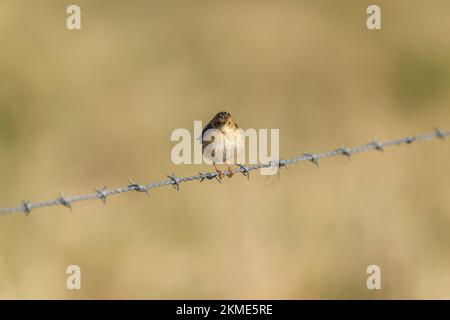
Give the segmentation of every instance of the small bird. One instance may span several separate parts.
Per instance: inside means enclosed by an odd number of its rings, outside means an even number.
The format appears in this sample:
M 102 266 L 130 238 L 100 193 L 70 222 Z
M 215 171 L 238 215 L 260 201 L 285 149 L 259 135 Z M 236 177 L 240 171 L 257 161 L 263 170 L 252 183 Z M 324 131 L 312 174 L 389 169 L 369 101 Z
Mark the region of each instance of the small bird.
M 233 175 L 231 168 L 231 164 L 234 159 L 229 159 L 231 155 L 236 155 L 242 151 L 242 133 L 238 126 L 229 113 L 223 111 L 216 114 L 213 118 L 204 128 L 202 132 L 202 150 L 203 156 L 211 160 L 212 160 L 214 167 L 220 178 L 221 178 L 225 175 L 223 171 L 217 168 L 216 164 L 216 160 L 222 161 L 226 163 L 228 167 L 228 171 L 227 176 L 231 178 Z M 210 153 L 205 154 L 205 148 L 214 142 L 215 146 Z M 212 129 L 216 129 L 217 136 L 219 137 L 219 141 L 215 141 L 215 136 L 211 136 L 211 131 L 215 131 Z M 224 159 L 217 159 L 216 155 L 216 151 L 222 153 Z M 228 153 L 228 158 L 227 157 L 227 151 Z

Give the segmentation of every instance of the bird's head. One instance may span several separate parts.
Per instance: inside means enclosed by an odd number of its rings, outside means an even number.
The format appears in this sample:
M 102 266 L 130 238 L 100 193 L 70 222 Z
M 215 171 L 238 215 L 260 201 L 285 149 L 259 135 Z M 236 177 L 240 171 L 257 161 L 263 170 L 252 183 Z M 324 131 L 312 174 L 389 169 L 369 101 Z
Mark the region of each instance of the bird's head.
M 223 111 L 218 113 L 217 113 L 213 119 L 213 121 L 217 129 L 233 129 L 237 128 L 237 125 L 232 118 L 230 113 Z

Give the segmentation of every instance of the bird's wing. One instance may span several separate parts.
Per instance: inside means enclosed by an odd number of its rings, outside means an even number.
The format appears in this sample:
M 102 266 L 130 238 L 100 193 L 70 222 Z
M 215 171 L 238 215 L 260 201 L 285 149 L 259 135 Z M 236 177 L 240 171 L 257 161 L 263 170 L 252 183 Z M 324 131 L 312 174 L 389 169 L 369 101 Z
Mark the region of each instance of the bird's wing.
M 206 131 L 210 129 L 214 129 L 213 128 L 212 122 L 210 122 L 203 128 L 201 136 L 197 138 L 198 140 L 202 142 L 203 141 L 203 137 Z

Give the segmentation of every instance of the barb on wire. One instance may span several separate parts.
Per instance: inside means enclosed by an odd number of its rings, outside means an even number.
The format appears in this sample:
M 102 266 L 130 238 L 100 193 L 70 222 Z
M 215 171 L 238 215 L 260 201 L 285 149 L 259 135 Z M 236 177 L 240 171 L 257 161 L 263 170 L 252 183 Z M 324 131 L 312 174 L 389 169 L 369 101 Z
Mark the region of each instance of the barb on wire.
M 222 183 L 217 174 L 209 173 L 204 174 L 200 172 L 199 171 L 200 179 L 200 183 L 204 181 L 204 179 L 206 179 L 210 180 L 215 179 L 220 183 Z
M 436 137 L 444 141 L 445 141 L 446 134 L 447 133 L 442 130 L 436 127 L 433 127 L 433 128 L 435 131 Z
M 384 152 L 384 148 L 382 144 L 375 140 L 374 139 L 371 143 L 375 150 L 382 152 Z
M 178 191 L 181 183 L 197 180 L 201 181 L 216 179 L 220 184 L 221 182 L 217 172 L 212 172 L 204 173 L 198 172 L 200 174 L 181 178 L 174 175 L 168 176 L 169 180 L 164 180 L 144 185 L 137 184 L 129 179 L 129 185 L 125 187 L 113 189 L 108 189 L 104 187 L 101 189 L 95 189 L 95 193 L 81 195 L 70 197 L 65 197 L 61 192 L 59 197 L 53 200 L 38 202 L 22 201 L 22 206 L 0 209 L 0 215 L 17 212 L 21 212 L 28 216 L 32 210 L 43 207 L 47 207 L 61 205 L 71 209 L 74 203 L 91 200 L 99 199 L 106 203 L 106 199 L 113 195 L 125 193 L 133 191 L 139 192 L 143 192 L 150 196 L 149 190 L 165 186 L 171 186 Z M 407 137 L 381 142 L 374 140 L 368 143 L 354 147 L 340 147 L 331 151 L 320 153 L 305 153 L 301 156 L 285 160 L 271 161 L 271 162 L 245 166 L 238 163 L 238 168 L 230 172 L 241 173 L 249 179 L 250 171 L 273 166 L 286 167 L 290 164 L 307 161 L 313 162 L 317 167 L 321 159 L 344 155 L 349 158 L 354 154 L 366 152 L 373 150 L 384 152 L 385 148 L 393 146 L 397 146 L 405 144 L 409 145 L 415 142 L 428 141 L 438 139 L 445 140 L 446 136 L 450 136 L 450 130 L 444 131 L 435 127 L 433 132 L 425 134 Z
M 351 158 L 351 153 L 349 148 L 341 146 L 341 147 L 336 150 L 337 151 L 342 155 L 347 156 L 350 160 Z
M 66 207 L 70 210 L 72 209 L 71 204 L 71 203 L 70 199 L 66 199 L 63 194 L 64 193 L 60 192 L 60 197 L 58 199 L 61 205 Z
M 26 216 L 28 217 L 31 211 L 32 207 L 31 208 L 31 203 L 28 201 L 22 201 L 23 206 L 23 210 Z
M 95 189 L 95 190 L 99 195 L 99 199 L 103 201 L 104 204 L 106 204 L 106 199 L 107 201 L 108 194 L 106 186 L 105 186 L 101 189 Z
M 134 191 L 146 193 L 149 197 L 151 196 L 149 192 L 147 187 L 143 185 L 136 184 L 136 183 L 129 179 L 130 180 L 128 180 L 130 184 L 128 186 L 129 189 Z
M 245 176 L 246 176 L 248 180 L 250 176 L 250 172 L 247 168 L 247 167 L 240 164 L 238 164 L 236 165 L 240 168 L 238 170 Z
M 167 176 L 170 180 L 170 184 L 172 185 L 175 190 L 179 191 L 179 180 L 175 175 L 173 172 L 172 175 L 167 175 Z
M 310 161 L 318 167 L 319 167 L 319 157 L 315 154 L 308 153 L 304 153 L 304 157 L 305 159 Z
M 279 163 L 275 163 L 276 167 L 277 165 L 279 169 L 283 167 L 287 168 L 286 169 L 288 168 L 286 162 L 283 160 L 279 159 L 278 162 Z

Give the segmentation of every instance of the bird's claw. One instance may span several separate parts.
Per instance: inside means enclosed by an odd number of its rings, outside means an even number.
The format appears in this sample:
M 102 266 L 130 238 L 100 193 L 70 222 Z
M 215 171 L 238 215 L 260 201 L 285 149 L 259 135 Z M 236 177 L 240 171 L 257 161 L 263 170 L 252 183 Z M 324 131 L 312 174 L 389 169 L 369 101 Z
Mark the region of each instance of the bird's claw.
M 228 178 L 231 178 L 234 174 L 232 168 L 230 164 L 227 164 L 228 169 L 227 174 L 226 174 Z
M 225 175 L 223 171 L 219 169 L 216 169 L 217 175 L 217 177 L 221 180 Z

